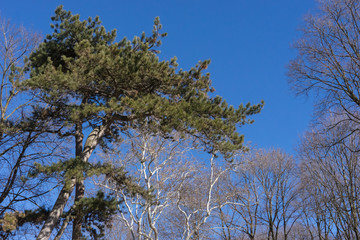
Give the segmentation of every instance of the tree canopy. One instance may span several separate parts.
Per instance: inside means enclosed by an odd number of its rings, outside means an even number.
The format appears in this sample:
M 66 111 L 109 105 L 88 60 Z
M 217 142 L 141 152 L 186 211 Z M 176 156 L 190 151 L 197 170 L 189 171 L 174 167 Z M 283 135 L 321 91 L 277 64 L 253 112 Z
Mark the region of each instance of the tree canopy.
M 326 0 L 319 2 L 319 9 L 316 13 L 308 15 L 302 29 L 302 37 L 296 42 L 295 47 L 298 51 L 298 55 L 296 59 L 290 62 L 288 75 L 290 83 L 294 90 L 298 94 L 307 94 L 312 91 L 318 94 L 320 104 L 318 104 L 319 108 L 322 112 L 331 109 L 333 113 L 346 115 L 346 117 L 352 121 L 359 123 L 359 113 L 358 109 L 360 105 L 359 72 L 359 41 L 360 31 L 359 27 L 360 19 L 359 10 L 360 6 L 360 2 L 356 0 Z
M 56 9 L 56 15 L 51 19 L 56 23 L 51 25 L 54 30 L 31 56 L 32 69 L 31 77 L 25 84 L 33 90 L 40 91 L 42 101 L 47 104 L 46 109 L 47 116 L 52 117 L 59 125 L 79 122 L 87 122 L 93 127 L 107 124 L 109 128 L 107 135 L 117 135 L 117 131 L 112 127 L 116 125 L 119 132 L 144 126 L 157 133 L 169 134 L 174 130 L 194 135 L 204 143 L 209 149 L 227 153 L 242 147 L 243 138 L 236 130 L 236 124 L 244 124 L 250 121 L 245 117 L 259 112 L 263 105 L 245 106 L 240 105 L 238 109 L 230 106 L 220 96 L 212 97 L 208 93 L 213 90 L 211 86 L 210 75 L 201 73 L 211 61 L 202 61 L 188 71 L 178 70 L 175 57 L 169 61 L 160 61 L 158 56 L 161 40 L 166 34 L 160 32 L 162 26 L 157 17 L 154 22 L 153 34 L 147 38 L 144 33 L 130 41 L 125 38 L 115 43 L 116 31 L 107 32 L 97 17 L 86 21 L 80 21 L 79 15 L 74 15 L 60 7 Z
M 116 42 L 116 31 L 106 31 L 97 17 L 82 21 L 79 15 L 74 15 L 61 6 L 56 9 L 52 27 L 53 31 L 35 51 L 30 57 L 31 67 L 31 76 L 23 85 L 39 97 L 32 117 L 49 133 L 53 133 L 60 137 L 73 136 L 75 157 L 80 164 L 87 164 L 95 148 L 99 146 L 105 148 L 113 141 L 121 140 L 134 129 L 145 129 L 153 134 L 171 139 L 174 131 L 184 136 L 191 136 L 198 145 L 208 152 L 222 154 L 229 159 L 235 151 L 243 149 L 243 136 L 238 133 L 237 127 L 252 122 L 247 116 L 259 113 L 264 103 L 235 107 L 229 105 L 219 96 L 214 96 L 209 73 L 204 72 L 211 60 L 201 61 L 188 71 L 179 69 L 175 57 L 168 61 L 160 60 L 159 53 L 161 39 L 167 35 L 161 32 L 162 27 L 159 18 L 155 18 L 152 34 L 148 36 L 143 32 L 140 37 L 135 36 L 132 41 L 125 38 Z M 75 205 L 84 198 L 86 167 L 81 167 L 78 173 L 68 177 L 51 212 L 40 233 L 38 239 L 48 239 L 59 219 L 71 193 L 76 185 Z M 82 218 L 79 211 L 73 223 L 73 239 L 80 239 Z

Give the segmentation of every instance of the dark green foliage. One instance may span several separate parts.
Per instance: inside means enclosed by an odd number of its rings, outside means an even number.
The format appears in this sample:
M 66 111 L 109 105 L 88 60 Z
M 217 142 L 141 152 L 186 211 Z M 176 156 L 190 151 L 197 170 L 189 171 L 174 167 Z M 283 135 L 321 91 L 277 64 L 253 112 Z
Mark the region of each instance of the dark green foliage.
M 146 192 L 142 187 L 133 182 L 131 176 L 128 176 L 122 167 L 116 167 L 111 164 L 107 163 L 98 163 L 94 164 L 87 162 L 82 162 L 80 158 L 76 158 L 65 161 L 60 161 L 47 166 L 42 165 L 38 163 L 34 163 L 34 168 L 29 172 L 28 177 L 33 178 L 37 177 L 40 173 L 48 177 L 53 176 L 62 177 L 66 183 L 75 177 L 78 179 L 85 179 L 94 175 L 98 176 L 103 175 L 110 182 L 115 186 L 119 188 L 126 189 L 129 195 L 140 194 L 145 198 L 151 198 L 150 193 Z
M 29 177 L 35 177 L 41 174 L 49 176 L 55 175 L 64 177 L 65 183 L 75 176 L 79 179 L 83 179 L 95 175 L 104 175 L 108 181 L 118 188 L 125 189 L 128 194 L 131 195 L 140 194 L 145 199 L 151 199 L 152 197 L 151 193 L 132 181 L 131 177 L 124 172 L 123 168 L 119 168 L 107 163 L 96 163 L 98 164 L 85 163 L 76 158 L 65 161 L 61 161 L 48 166 L 44 166 L 40 164 L 35 164 L 35 169 L 29 173 Z M 104 231 L 105 227 L 111 227 L 111 220 L 116 211 L 118 211 L 119 202 L 115 198 L 107 196 L 101 191 L 98 191 L 95 197 L 84 198 L 77 202 L 71 209 L 70 214 L 74 216 L 81 214 L 83 228 L 86 233 L 83 234 L 89 235 L 94 239 L 102 239 L 104 236 Z M 17 218 L 18 227 L 26 223 L 37 224 L 41 224 L 46 217 L 49 211 L 42 208 L 35 211 L 26 211 L 24 216 Z M 62 214 L 64 219 L 69 212 Z
M 34 225 L 38 225 L 42 224 L 47 217 L 50 211 L 44 207 L 39 207 L 38 209 L 32 210 L 27 210 L 24 212 L 15 211 L 11 212 L 7 212 L 1 216 L 0 217 L 0 236 L 3 240 L 14 234 L 14 232 L 13 231 L 29 223 Z
M 97 17 L 86 21 L 80 21 L 79 15 L 73 15 L 60 6 L 56 9 L 52 27 L 54 31 L 52 35 L 48 35 L 46 39 L 30 57 L 31 69 L 31 78 L 24 82 L 23 86 L 36 94 L 39 103 L 33 109 L 33 119 L 42 125 L 42 131 L 56 134 L 60 137 L 73 136 L 75 141 L 75 158 L 48 166 L 37 165 L 32 175 L 43 174 L 51 175 L 56 174 L 64 178 L 64 186 L 49 217 L 40 233 L 41 237 L 48 238 L 54 227 L 54 223 L 58 221 L 70 194 L 76 185 L 75 205 L 71 208 L 75 211 L 73 225 L 73 238 L 79 239 L 81 225 L 87 229 L 95 226 L 98 230 L 89 233 L 95 238 L 101 237 L 105 222 L 115 211 L 113 199 L 106 199 L 102 193 L 93 198 L 84 198 L 85 187 L 83 180 L 92 175 L 103 175 L 114 185 L 126 191 L 129 195 L 140 194 L 145 198 L 151 198 L 151 193 L 145 191 L 133 181 L 122 169 L 106 164 L 92 164 L 88 161 L 95 148 L 99 145 L 104 150 L 111 147 L 111 143 L 131 134 L 134 129 L 141 129 L 163 137 L 171 138 L 175 132 L 192 137 L 197 145 L 212 153 L 219 152 L 229 159 L 236 150 L 243 150 L 243 136 L 237 132 L 237 127 L 252 121 L 246 117 L 260 112 L 263 104 L 240 106 L 236 109 L 228 104 L 219 96 L 214 97 L 209 74 L 203 74 L 210 60 L 202 61 L 188 71 L 177 68 L 176 57 L 168 61 L 160 61 L 158 56 L 161 39 L 167 35 L 160 32 L 162 27 L 158 18 L 155 19 L 152 35 L 148 37 L 144 33 L 130 41 L 125 38 L 116 43 L 116 31 L 107 32 Z
M 26 82 L 26 86 L 36 91 L 40 91 L 42 99 L 48 106 L 45 112 L 47 116 L 51 116 L 58 124 L 71 124 L 79 121 L 88 123 L 93 127 L 102 125 L 106 122 L 114 128 L 109 127 L 107 135 L 116 137 L 123 132 L 146 125 L 149 130 L 167 136 L 174 130 L 194 136 L 203 143 L 207 151 L 218 151 L 227 155 L 235 150 L 242 148 L 243 137 L 237 133 L 235 125 L 249 123 L 247 116 L 260 112 L 262 104 L 253 106 L 247 105 L 235 109 L 227 104 L 221 97 L 210 97 L 209 93 L 212 89 L 209 74 L 202 74 L 203 70 L 211 61 L 201 62 L 189 71 L 177 70 L 176 58 L 166 61 L 160 61 L 157 55 L 157 48 L 160 44 L 160 38 L 166 35 L 160 33 L 161 27 L 159 20 L 155 18 L 153 33 L 149 38 L 143 35 L 130 41 L 125 38 L 118 42 L 114 42 L 116 31 L 106 32 L 98 18 L 80 21 L 78 15 L 73 15 L 59 7 L 56 11 L 54 27 L 54 31 L 30 58 L 33 65 L 32 78 Z
M 105 227 L 110 228 L 112 227 L 111 222 L 112 217 L 118 210 L 118 206 L 119 202 L 115 199 L 105 195 L 102 191 L 98 191 L 95 197 L 89 198 L 85 198 L 81 199 L 81 201 L 77 203 L 76 207 L 81 209 L 80 213 L 83 214 L 83 224 L 84 234 L 88 233 L 93 239 L 104 239 L 104 233 Z
M 74 215 L 80 213 L 82 213 L 84 233 L 86 235 L 90 235 L 92 239 L 103 239 L 105 227 L 110 228 L 113 215 L 118 211 L 118 205 L 120 204 L 115 198 L 105 195 L 102 191 L 98 191 L 95 197 L 83 198 L 70 210 L 72 212 L 64 212 L 63 217 L 64 218 L 69 214 Z M 27 210 L 24 212 L 9 212 L 4 214 L 0 219 L 0 237 L 7 238 L 13 234 L 15 229 L 20 229 L 26 224 L 39 225 L 43 224 L 44 220 L 48 217 L 50 210 L 43 207 L 33 210 Z
M 40 207 L 40 208 L 33 210 L 26 210 L 23 217 L 19 220 L 19 226 L 21 226 L 26 223 L 41 224 L 45 220 L 48 215 L 50 211 L 50 210 L 44 207 Z

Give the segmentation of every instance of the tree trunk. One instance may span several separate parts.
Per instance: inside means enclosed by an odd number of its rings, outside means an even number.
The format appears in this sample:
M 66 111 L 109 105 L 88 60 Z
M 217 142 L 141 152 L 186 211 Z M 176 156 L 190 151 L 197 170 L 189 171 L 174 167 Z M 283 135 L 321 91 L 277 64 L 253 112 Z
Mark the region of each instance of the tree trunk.
M 76 179 L 71 179 L 69 183 L 64 185 L 57 199 L 49 216 L 46 220 L 37 238 L 37 240 L 46 240 L 50 238 L 51 234 L 59 219 L 70 196 L 72 191 L 73 191 L 75 184 Z
M 85 188 L 83 179 L 77 179 L 76 183 L 75 198 L 75 213 L 76 211 L 75 218 L 73 224 L 73 228 L 72 239 L 75 240 L 80 240 L 82 235 L 81 233 L 81 229 L 82 225 L 83 215 L 80 209 L 76 207 L 79 202 L 83 197 L 84 199 Z M 83 124 L 79 123 L 76 126 L 76 133 L 75 137 L 76 143 L 76 157 L 81 157 L 83 150 L 83 140 L 82 125 Z
M 61 191 L 51 212 L 40 232 L 36 240 L 45 240 L 49 239 L 53 230 L 57 224 L 67 202 L 75 186 L 77 180 L 74 178 L 72 178 L 69 183 L 65 184 L 65 185 Z M 109 125 L 109 123 L 100 127 L 95 128 L 90 134 L 87 139 L 83 150 L 81 154 L 81 161 L 87 162 L 91 155 L 94 150 L 98 144 L 100 139 L 103 137 L 105 132 Z M 81 226 L 81 221 L 80 224 Z M 81 233 L 81 228 L 80 231 Z
M 81 210 L 83 209 L 79 209 L 75 208 L 76 209 L 75 213 L 76 212 L 75 218 L 73 223 L 73 227 L 72 240 L 80 240 L 82 236 L 81 230 L 82 228 L 83 214 Z M 76 182 L 76 188 L 75 205 L 82 199 L 84 198 L 85 187 L 83 179 Z

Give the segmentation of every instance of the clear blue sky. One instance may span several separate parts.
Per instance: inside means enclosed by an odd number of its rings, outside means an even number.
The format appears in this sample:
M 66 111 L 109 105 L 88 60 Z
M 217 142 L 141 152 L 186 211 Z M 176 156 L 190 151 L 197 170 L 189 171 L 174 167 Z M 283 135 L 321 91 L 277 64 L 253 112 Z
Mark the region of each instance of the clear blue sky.
M 45 35 L 51 32 L 49 25 L 51 16 L 58 5 L 63 4 L 65 9 L 70 10 L 74 13 L 79 13 L 82 19 L 98 15 L 108 30 L 117 28 L 119 37 L 126 36 L 130 38 L 144 31 L 150 34 L 154 17 L 159 16 L 164 28 L 168 35 L 163 41 L 161 58 L 169 58 L 176 55 L 181 68 L 186 69 L 194 65 L 200 60 L 211 59 L 212 63 L 208 68 L 217 94 L 222 96 L 231 104 L 236 106 L 242 103 L 258 103 L 263 99 L 265 103 L 265 107 L 259 115 L 255 117 L 255 124 L 239 130 L 245 134 L 245 141 L 251 141 L 259 147 L 279 147 L 291 153 L 300 135 L 307 129 L 313 110 L 311 101 L 293 97 L 286 82 L 286 66 L 290 59 L 295 58 L 295 51 L 289 48 L 299 35 L 298 29 L 305 14 L 315 8 L 315 0 L 151 0 L 134 0 L 130 1 L 108 0 L 68 0 L 64 1 L 34 0 L 20 0 L 12 1 L 2 0 L 0 6 L 0 14 L 16 24 L 22 24 Z

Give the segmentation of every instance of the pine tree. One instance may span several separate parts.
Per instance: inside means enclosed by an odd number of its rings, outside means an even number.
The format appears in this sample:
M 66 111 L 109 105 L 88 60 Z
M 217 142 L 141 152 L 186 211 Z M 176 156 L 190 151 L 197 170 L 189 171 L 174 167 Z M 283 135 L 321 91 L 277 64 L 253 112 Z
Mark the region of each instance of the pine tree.
M 64 172 L 71 172 L 64 181 L 64 185 L 37 239 L 48 239 L 62 214 L 69 197 L 75 188 L 75 206 L 83 200 L 85 191 L 84 179 L 88 174 L 89 159 L 96 147 L 107 148 L 108 144 L 124 137 L 133 129 L 144 128 L 153 133 L 170 139 L 174 131 L 193 137 L 206 152 L 218 152 L 230 159 L 233 152 L 243 148 L 243 136 L 237 132 L 237 126 L 252 122 L 247 117 L 260 111 L 263 104 L 240 106 L 236 109 L 218 96 L 212 97 L 213 88 L 211 86 L 210 75 L 203 73 L 210 61 L 202 61 L 188 71 L 178 69 L 175 57 L 169 61 L 161 61 L 158 56 L 161 39 L 167 35 L 162 33 L 159 18 L 155 18 L 152 36 L 147 36 L 143 32 L 141 37 L 134 37 L 132 42 L 125 38 L 116 42 L 116 31 L 106 32 L 98 17 L 81 22 L 79 15 L 74 15 L 60 6 L 56 9 L 51 26 L 54 30 L 30 57 L 32 67 L 30 79 L 24 85 L 39 95 L 39 103 L 33 110 L 38 119 L 51 120 L 47 131 L 61 136 L 72 136 L 75 141 L 74 146 L 76 171 L 64 170 Z M 73 239 L 80 239 L 83 219 L 82 214 L 77 214 L 73 223 Z

